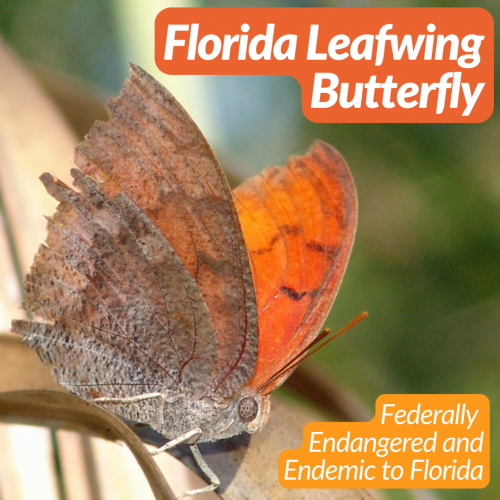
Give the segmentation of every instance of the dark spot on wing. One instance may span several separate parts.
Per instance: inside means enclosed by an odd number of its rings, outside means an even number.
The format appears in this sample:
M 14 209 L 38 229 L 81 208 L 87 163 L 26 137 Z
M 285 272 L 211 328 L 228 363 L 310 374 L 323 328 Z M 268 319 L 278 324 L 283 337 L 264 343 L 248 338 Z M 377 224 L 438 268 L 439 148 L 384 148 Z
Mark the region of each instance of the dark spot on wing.
M 266 247 L 253 250 L 252 251 L 251 253 L 259 255 L 266 253 L 271 251 L 275 243 L 279 240 L 281 234 L 277 234 L 271 239 L 270 244 Z
M 280 239 L 282 235 L 296 235 L 302 233 L 302 229 L 299 225 L 291 226 L 286 224 L 280 227 L 280 232 L 273 237 L 267 247 L 252 250 L 251 254 L 260 255 L 271 251 L 276 242 Z
M 284 234 L 291 235 L 296 235 L 302 233 L 302 229 L 299 225 L 295 225 L 291 226 L 286 224 L 282 226 L 281 225 L 281 230 Z
M 306 242 L 306 248 L 311 251 L 321 253 L 325 253 L 327 258 L 334 259 L 337 254 L 340 248 L 335 246 L 329 245 L 324 245 L 320 243 L 314 242 Z
M 323 253 L 325 250 L 325 246 L 319 243 L 315 242 L 307 242 L 306 245 L 307 249 L 313 251 Z
M 308 293 L 306 292 L 298 292 L 292 288 L 284 286 L 283 284 L 280 289 L 281 292 L 285 293 L 288 297 L 294 301 L 299 301 Z

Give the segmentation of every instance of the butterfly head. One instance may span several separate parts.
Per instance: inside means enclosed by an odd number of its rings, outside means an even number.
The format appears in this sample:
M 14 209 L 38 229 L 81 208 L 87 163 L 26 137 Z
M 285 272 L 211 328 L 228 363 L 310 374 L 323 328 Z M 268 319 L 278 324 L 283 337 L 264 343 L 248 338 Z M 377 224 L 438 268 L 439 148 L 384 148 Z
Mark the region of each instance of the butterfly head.
M 228 400 L 225 400 L 222 408 L 217 412 L 217 416 L 204 431 L 203 440 L 212 441 L 228 438 L 245 432 L 251 434 L 257 432 L 264 426 L 267 421 L 270 409 L 270 397 L 266 395 L 262 395 L 249 390 L 248 388 L 244 388 L 239 393 Z
M 252 434 L 259 431 L 264 426 L 267 421 L 270 409 L 270 397 L 266 395 L 262 395 L 258 393 L 256 394 L 242 395 L 239 399 L 237 407 L 237 414 L 240 424 L 248 434 Z

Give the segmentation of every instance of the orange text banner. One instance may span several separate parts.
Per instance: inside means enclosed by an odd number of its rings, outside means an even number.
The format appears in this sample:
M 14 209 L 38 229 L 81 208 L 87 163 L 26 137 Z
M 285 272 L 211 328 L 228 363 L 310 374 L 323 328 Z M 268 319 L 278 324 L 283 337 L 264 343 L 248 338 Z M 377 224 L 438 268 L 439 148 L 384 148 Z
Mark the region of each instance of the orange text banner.
M 283 74 L 292 76 L 299 82 L 302 90 L 302 107 L 306 118 L 316 122 L 482 122 L 493 112 L 493 19 L 486 10 L 478 8 L 170 8 L 162 11 L 155 20 L 155 61 L 160 70 L 169 74 Z
M 286 488 L 484 488 L 489 482 L 490 441 L 489 426 L 489 400 L 483 395 L 384 395 L 377 398 L 375 419 L 365 423 L 309 423 L 304 429 L 304 439 L 301 448 L 282 452 L 279 459 L 279 483 Z

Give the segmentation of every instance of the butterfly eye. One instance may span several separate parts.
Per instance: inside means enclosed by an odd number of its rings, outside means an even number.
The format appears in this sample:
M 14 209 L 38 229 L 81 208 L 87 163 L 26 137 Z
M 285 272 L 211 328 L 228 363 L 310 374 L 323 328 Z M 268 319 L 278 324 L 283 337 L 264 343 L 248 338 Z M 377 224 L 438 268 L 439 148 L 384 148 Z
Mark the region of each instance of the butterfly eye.
M 240 417 L 243 422 L 249 422 L 253 421 L 256 417 L 259 409 L 258 404 L 254 398 L 250 397 L 244 397 L 239 403 L 238 408 L 238 412 Z

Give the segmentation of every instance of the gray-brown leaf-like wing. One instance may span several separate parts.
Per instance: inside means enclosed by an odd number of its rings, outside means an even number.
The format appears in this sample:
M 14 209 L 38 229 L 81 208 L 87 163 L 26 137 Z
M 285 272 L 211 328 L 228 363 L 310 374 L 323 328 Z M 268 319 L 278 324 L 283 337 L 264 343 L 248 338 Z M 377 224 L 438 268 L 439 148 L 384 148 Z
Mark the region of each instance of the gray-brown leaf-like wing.
M 79 193 L 45 173 L 41 178 L 49 193 L 60 202 L 56 214 L 49 219 L 47 244 L 40 247 L 30 273 L 26 278 L 27 308 L 43 321 L 13 321 L 13 330 L 22 334 L 28 345 L 35 347 L 42 360 L 52 365 L 59 382 L 73 392 L 88 399 L 103 397 L 128 397 L 147 393 L 170 390 L 196 398 L 213 389 L 209 383 L 216 369 L 217 354 L 212 322 L 195 282 L 165 237 L 131 200 L 123 192 L 111 198 L 104 193 L 96 182 L 75 168 L 72 172 Z
M 218 351 L 217 369 L 214 375 L 218 395 L 230 396 L 253 375 L 257 356 L 258 336 L 256 302 L 248 256 L 231 192 L 221 169 L 204 137 L 189 116 L 168 92 L 160 84 L 138 67 L 131 65 L 131 78 L 127 80 L 119 98 L 108 101 L 107 108 L 111 118 L 107 123 L 96 123 L 83 143 L 76 150 L 77 167 L 98 181 L 103 191 L 112 198 L 122 192 L 131 199 L 167 239 L 196 283 L 209 311 L 214 327 Z

